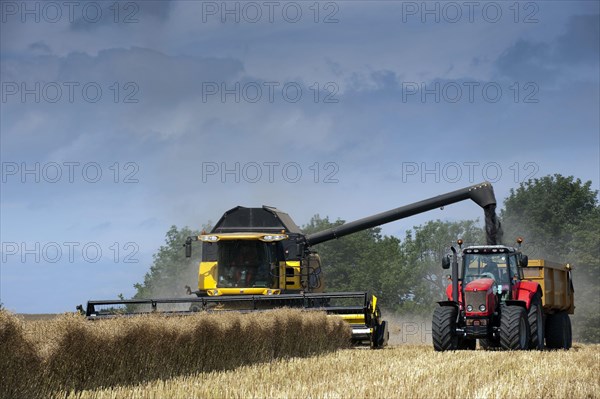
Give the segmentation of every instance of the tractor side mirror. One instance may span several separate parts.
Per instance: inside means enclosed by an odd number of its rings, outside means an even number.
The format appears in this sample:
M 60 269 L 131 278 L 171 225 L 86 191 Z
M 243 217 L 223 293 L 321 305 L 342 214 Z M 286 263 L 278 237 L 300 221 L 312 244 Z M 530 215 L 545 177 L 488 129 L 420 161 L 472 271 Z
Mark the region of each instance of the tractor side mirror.
M 520 259 L 520 266 L 523 267 L 527 267 L 528 265 L 528 256 L 524 255 L 522 255 Z
M 449 269 L 451 264 L 451 262 L 450 255 L 447 255 L 442 258 L 442 268 L 445 269 Z

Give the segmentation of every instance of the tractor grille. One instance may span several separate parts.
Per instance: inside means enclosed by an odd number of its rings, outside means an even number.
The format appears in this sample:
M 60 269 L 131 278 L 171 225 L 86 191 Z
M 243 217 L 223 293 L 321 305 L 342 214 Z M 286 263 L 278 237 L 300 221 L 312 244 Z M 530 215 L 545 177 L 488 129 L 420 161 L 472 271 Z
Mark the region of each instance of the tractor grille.
M 471 305 L 473 308 L 472 313 L 486 313 L 479 310 L 479 306 L 483 304 L 487 306 L 486 301 L 486 297 L 487 291 L 465 291 L 466 305 Z

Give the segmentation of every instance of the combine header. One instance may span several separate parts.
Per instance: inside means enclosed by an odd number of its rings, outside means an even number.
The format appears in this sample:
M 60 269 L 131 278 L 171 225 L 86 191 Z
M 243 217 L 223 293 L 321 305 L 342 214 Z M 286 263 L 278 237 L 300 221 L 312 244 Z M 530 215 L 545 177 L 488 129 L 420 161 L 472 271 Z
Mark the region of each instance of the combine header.
M 287 213 L 272 207 L 253 208 L 235 207 L 224 214 L 210 233 L 188 237 L 184 245 L 186 256 L 191 257 L 194 241 L 202 244 L 202 258 L 199 265 L 198 290 L 187 292 L 196 296 L 187 298 L 89 301 L 85 310 L 86 317 L 93 319 L 123 314 L 154 312 L 177 315 L 198 311 L 258 311 L 281 307 L 291 307 L 320 310 L 342 318 L 352 326 L 354 344 L 368 344 L 373 348 L 380 348 L 386 345 L 389 335 L 386 321 L 382 320 L 376 297 L 365 292 L 337 292 L 326 293 L 320 258 L 312 246 L 357 232 L 468 199 L 472 200 L 486 210 L 486 219 L 492 220 L 492 227 L 488 226 L 488 235 L 495 235 L 499 228 L 494 211 L 496 202 L 491 184 L 482 183 L 351 222 L 313 234 L 305 235 Z

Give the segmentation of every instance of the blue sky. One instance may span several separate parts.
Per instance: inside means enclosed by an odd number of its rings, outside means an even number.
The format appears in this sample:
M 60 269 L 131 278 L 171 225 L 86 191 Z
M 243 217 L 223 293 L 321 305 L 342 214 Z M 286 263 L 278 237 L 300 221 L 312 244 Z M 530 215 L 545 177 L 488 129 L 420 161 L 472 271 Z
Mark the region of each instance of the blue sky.
M 200 227 L 233 206 L 274 205 L 288 212 L 301 225 L 314 214 L 351 220 L 487 180 L 492 181 L 500 202 L 523 180 L 558 173 L 592 181 L 596 190 L 600 179 L 599 64 L 599 3 L 594 1 L 508 2 L 396 2 L 392 1 L 272 2 L 212 2 L 200 1 L 74 2 L 71 8 L 60 2 L 1 1 L 0 35 L 1 108 L 0 113 L 2 172 L 0 302 L 13 311 L 32 313 L 69 311 L 87 300 L 134 294 L 133 284 L 142 280 L 170 225 Z M 404 231 L 432 219 L 456 220 L 481 218 L 481 211 L 472 203 L 461 203 L 384 226 L 384 233 L 404 237 Z

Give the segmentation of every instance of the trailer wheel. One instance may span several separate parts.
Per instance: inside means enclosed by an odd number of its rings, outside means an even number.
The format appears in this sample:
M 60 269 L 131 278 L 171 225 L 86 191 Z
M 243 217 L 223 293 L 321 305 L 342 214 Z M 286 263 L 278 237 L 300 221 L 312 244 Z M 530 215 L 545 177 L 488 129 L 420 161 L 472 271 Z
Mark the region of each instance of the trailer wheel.
M 548 348 L 555 349 L 569 349 L 572 345 L 572 335 L 570 318 L 566 312 L 559 312 L 559 313 L 548 315 L 546 325 L 546 341 Z
M 530 339 L 528 318 L 526 310 L 522 307 L 517 305 L 518 306 L 503 306 L 501 312 L 500 335 L 500 344 L 503 349 L 514 350 L 523 350 L 528 349 Z
M 536 350 L 544 350 L 544 324 L 542 308 L 541 296 L 537 292 L 532 299 L 530 307 L 528 314 L 528 319 L 530 330 L 530 334 L 529 349 Z
M 435 351 L 457 350 L 459 346 L 459 338 L 456 334 L 456 321 L 458 312 L 455 306 L 439 306 L 434 310 L 432 322 L 432 338 Z
M 565 349 L 570 349 L 572 346 L 572 327 L 570 318 L 567 313 L 565 313 L 565 317 L 566 319 L 568 336 L 567 343 L 567 348 Z

